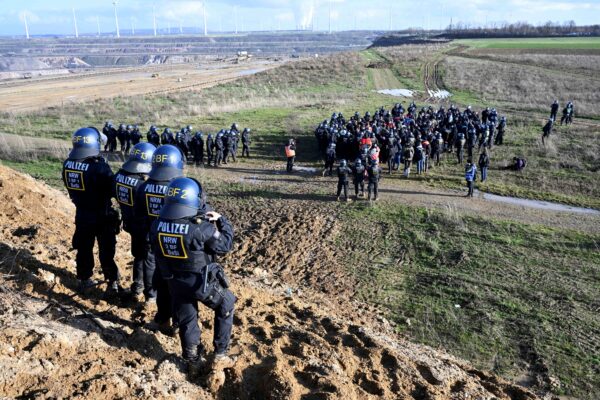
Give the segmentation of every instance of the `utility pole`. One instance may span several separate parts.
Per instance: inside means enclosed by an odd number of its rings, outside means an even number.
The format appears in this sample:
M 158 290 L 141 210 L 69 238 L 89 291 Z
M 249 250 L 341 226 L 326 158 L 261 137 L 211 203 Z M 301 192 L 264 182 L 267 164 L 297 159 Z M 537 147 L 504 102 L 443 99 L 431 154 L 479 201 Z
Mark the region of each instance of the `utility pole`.
M 76 17 L 75 10 L 76 9 L 72 8 L 73 17 L 74 25 L 75 37 L 78 38 L 78 30 L 77 21 Z
M 27 19 L 27 12 L 24 12 L 23 15 L 24 23 L 25 27 L 26 37 L 28 39 L 30 39 L 29 29 Z
M 120 33 L 118 19 L 117 10 L 117 6 L 118 2 L 115 0 L 114 2 L 113 0 L 114 10 L 115 19 L 116 29 L 116 37 L 119 38 L 120 38 Z

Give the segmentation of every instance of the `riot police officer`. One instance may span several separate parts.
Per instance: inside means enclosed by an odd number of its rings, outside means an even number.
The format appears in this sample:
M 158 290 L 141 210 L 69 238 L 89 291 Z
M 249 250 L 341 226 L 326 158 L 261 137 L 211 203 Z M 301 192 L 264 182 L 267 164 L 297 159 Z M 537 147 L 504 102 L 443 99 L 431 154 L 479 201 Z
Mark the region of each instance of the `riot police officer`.
M 196 166 L 203 164 L 204 156 L 204 140 L 202 132 L 198 131 L 191 140 L 190 145 L 192 153 L 194 157 L 194 161 Z
M 75 226 L 75 231 L 72 242 L 73 248 L 77 250 L 76 261 L 77 277 L 80 281 L 80 287 L 82 291 L 98 285 L 93 279 L 94 257 L 93 253 L 94 241 L 98 242 L 100 263 L 104 276 L 108 282 L 107 293 L 118 293 L 122 290 L 119 284 L 119 271 L 114 259 L 116 244 L 116 237 L 120 224 L 118 214 L 111 206 L 113 175 L 111 169 L 105 159 L 99 156 L 101 147 L 101 133 L 95 128 L 90 127 L 77 130 L 72 136 L 73 148 L 63 165 L 62 177 L 70 198 L 76 207 Z
M 348 194 L 348 177 L 353 171 L 347 166 L 347 160 L 342 159 L 337 169 L 338 181 L 336 198 L 339 202 L 342 189 L 344 193 L 345 201 L 350 201 Z
M 158 133 L 157 128 L 156 126 L 152 125 L 149 130 L 147 134 L 147 140 L 148 142 L 153 144 L 157 147 L 160 146 L 160 137 Z
M 373 200 L 376 201 L 378 200 L 378 186 L 381 174 L 381 169 L 375 159 L 371 159 L 369 165 L 367 169 L 368 183 L 368 200 L 370 201 L 372 198 L 373 193 Z
M 125 151 L 126 140 L 128 135 L 127 130 L 127 126 L 126 128 L 125 124 L 120 124 L 118 129 L 117 132 L 117 137 L 119 141 L 120 147 L 120 151 L 123 152 Z
M 131 144 L 134 146 L 141 142 L 142 136 L 138 125 L 134 125 L 133 128 L 131 135 Z
M 200 341 L 200 328 L 198 324 L 198 301 L 214 311 L 214 334 L 213 339 L 215 363 L 233 362 L 227 355 L 229 347 L 233 321 L 234 306 L 236 298 L 228 288 L 229 284 L 222 267 L 216 263 L 215 256 L 224 254 L 232 250 L 234 231 L 229 221 L 223 216 L 213 211 L 207 211 L 205 199 L 201 184 L 194 179 L 183 177 L 174 179 L 169 185 L 164 205 L 160 212 L 160 216 L 152 225 L 150 235 L 151 243 L 155 253 L 157 265 L 161 274 L 166 277 L 172 297 L 175 317 L 179 323 L 179 336 L 181 341 L 183 358 L 190 364 L 190 370 L 203 361 L 204 349 Z
M 245 157 L 250 157 L 249 148 L 251 142 L 250 135 L 251 130 L 247 128 L 244 128 L 241 137 L 243 147 L 242 152 L 242 157 L 247 156 Z
M 114 178 L 115 197 L 120 206 L 123 223 L 123 229 L 131 235 L 131 253 L 134 257 L 133 266 L 133 281 L 131 289 L 132 293 L 137 296 L 143 292 L 147 300 L 156 296 L 152 291 L 152 276 L 148 271 L 153 270 L 153 266 L 146 266 L 147 260 L 146 254 L 148 249 L 147 244 L 146 233 L 141 225 L 136 223 L 134 216 L 134 203 L 138 190 L 147 179 L 151 169 L 152 157 L 156 149 L 152 143 L 139 143 L 134 146 L 127 161 L 123 165 Z
M 180 150 L 172 145 L 162 145 L 153 153 L 152 166 L 148 179 L 138 189 L 134 202 L 134 217 L 142 235 L 146 237 L 154 220 L 158 218 L 163 205 L 169 183 L 172 179 L 183 176 L 184 158 Z M 151 326 L 170 334 L 176 325 L 175 320 L 171 326 L 172 313 L 171 300 L 166 282 L 160 274 L 155 272 L 155 259 L 153 251 L 148 251 L 144 262 L 145 274 L 152 283 L 152 288 L 149 292 L 148 298 L 155 298 L 157 305 L 157 313 Z

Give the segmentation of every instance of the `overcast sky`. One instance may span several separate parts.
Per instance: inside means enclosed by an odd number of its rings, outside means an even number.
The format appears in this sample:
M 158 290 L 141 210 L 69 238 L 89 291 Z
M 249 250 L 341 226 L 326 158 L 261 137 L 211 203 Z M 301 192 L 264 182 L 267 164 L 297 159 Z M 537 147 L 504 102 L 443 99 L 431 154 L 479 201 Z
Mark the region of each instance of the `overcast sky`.
M 239 31 L 254 30 L 293 29 L 313 23 L 318 30 L 327 30 L 330 3 L 332 10 L 332 24 L 334 30 L 361 29 L 389 29 L 391 12 L 394 30 L 412 27 L 438 28 L 447 26 L 451 20 L 479 24 L 522 21 L 538 24 L 548 21 L 562 22 L 573 20 L 579 25 L 600 23 L 600 0 L 460 0 L 456 1 L 446 0 L 331 0 L 257 0 L 207 0 L 206 7 L 209 32 L 233 31 L 237 22 Z M 112 0 L 0 0 L 0 35 L 24 35 L 24 17 L 26 17 L 31 35 L 48 34 L 70 34 L 74 33 L 72 9 L 75 8 L 80 33 L 96 33 L 98 21 L 101 31 L 107 33 L 115 31 L 115 21 Z M 118 15 L 121 35 L 129 34 L 133 23 L 136 29 L 153 29 L 153 5 L 155 6 L 158 29 L 166 29 L 170 24 L 173 34 L 181 26 L 202 28 L 202 1 L 176 0 L 118 0 Z

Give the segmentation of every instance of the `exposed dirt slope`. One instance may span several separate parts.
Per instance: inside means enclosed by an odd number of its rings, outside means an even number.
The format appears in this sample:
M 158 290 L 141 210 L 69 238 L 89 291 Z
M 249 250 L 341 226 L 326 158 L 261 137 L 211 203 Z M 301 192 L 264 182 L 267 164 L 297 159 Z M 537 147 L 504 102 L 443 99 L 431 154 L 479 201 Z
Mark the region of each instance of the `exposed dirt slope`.
M 323 257 L 316 265 L 325 265 L 331 258 L 310 245 L 319 241 L 326 250 L 329 246 L 327 238 L 335 232 L 335 223 L 319 210 L 311 221 L 303 221 L 292 215 L 277 230 L 268 222 L 268 211 L 252 211 L 253 226 L 243 222 L 236 252 L 242 258 L 236 262 L 235 253 L 227 264 L 238 300 L 232 351 L 237 357 L 236 366 L 210 379 L 189 380 L 177 355 L 179 351 L 178 339 L 152 333 L 141 325 L 146 316 L 141 306 L 103 298 L 101 287 L 84 298 L 75 294 L 74 255 L 69 249 L 72 226 L 73 207 L 62 193 L 4 167 L 0 167 L 0 224 L 0 396 L 36 398 L 74 397 L 91 398 L 143 398 L 305 399 L 411 399 L 535 399 L 530 392 L 472 367 L 442 352 L 407 342 L 393 335 L 390 325 L 380 317 L 369 317 L 361 306 L 346 300 L 344 309 L 322 301 L 314 290 L 295 291 L 290 298 L 283 294 L 289 279 L 292 283 L 303 275 L 284 271 L 297 271 L 296 263 L 312 256 Z M 124 267 L 129 263 L 126 237 L 121 235 L 117 258 L 126 278 L 130 278 Z M 211 322 L 203 309 L 204 345 L 211 349 Z M 297 242 L 298 248 L 290 248 L 285 268 L 281 268 L 282 246 L 288 247 Z M 325 284 L 325 290 L 350 290 L 350 283 Z M 276 243 L 272 252 L 263 243 Z M 307 286 L 319 283 L 306 279 Z

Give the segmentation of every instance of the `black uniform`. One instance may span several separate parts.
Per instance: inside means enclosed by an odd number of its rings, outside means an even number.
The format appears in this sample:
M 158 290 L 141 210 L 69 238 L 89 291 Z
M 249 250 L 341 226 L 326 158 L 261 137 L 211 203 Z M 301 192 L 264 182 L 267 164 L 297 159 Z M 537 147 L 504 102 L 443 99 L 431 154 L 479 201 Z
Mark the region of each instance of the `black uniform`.
M 197 133 L 192 139 L 190 143 L 192 152 L 194 157 L 194 161 L 196 165 L 203 164 L 204 154 L 204 141 L 201 135 Z
M 247 156 L 245 157 L 250 157 L 249 148 L 250 143 L 251 143 L 249 130 L 245 129 L 242 133 L 242 142 L 243 148 L 242 153 L 242 157 Z
M 348 200 L 348 175 L 352 173 L 352 171 L 349 167 L 345 166 L 339 166 L 337 169 L 338 181 L 337 190 L 337 194 L 338 200 L 343 189 L 345 199 Z
M 136 227 L 140 230 L 142 237 L 147 238 L 151 225 L 158 217 L 161 209 L 164 204 L 164 199 L 168 189 L 169 180 L 159 181 L 148 179 L 138 188 L 134 202 L 134 215 Z M 171 299 L 169 293 L 166 283 L 160 274 L 155 272 L 155 254 L 151 251 L 147 251 L 144 263 L 144 268 L 146 268 L 144 282 L 149 281 L 151 284 L 148 297 L 156 297 L 157 301 L 157 313 L 155 317 L 155 322 L 162 323 L 168 322 L 172 315 Z M 149 242 L 145 243 L 146 249 L 150 246 Z
M 120 147 L 120 151 L 123 152 L 125 151 L 126 143 L 126 142 L 128 135 L 127 131 L 125 127 L 121 125 L 117 131 L 117 137 L 119 141 Z
M 62 176 L 70 197 L 76 208 L 75 223 L 76 227 L 72 242 L 73 248 L 77 250 L 76 260 L 77 268 L 77 278 L 83 281 L 91 278 L 93 274 L 94 262 L 93 247 L 96 240 L 98 241 L 99 257 L 104 276 L 109 282 L 118 281 L 119 277 L 118 267 L 114 261 L 118 220 L 118 216 L 111 206 L 111 199 L 113 192 L 113 174 L 110 167 L 102 157 L 92 157 L 82 160 L 66 160 L 63 165 Z
M 377 200 L 378 196 L 378 185 L 381 173 L 381 168 L 377 165 L 371 165 L 367 168 L 368 180 L 368 199 L 371 200 L 371 196 L 372 192 L 374 196 L 374 200 Z
M 214 153 L 215 143 L 213 138 L 210 134 L 207 138 L 206 144 L 207 158 L 207 162 L 210 167 L 211 164 L 214 160 Z
M 364 165 L 360 164 L 361 165 L 355 165 L 353 169 L 353 181 L 355 189 L 355 196 L 359 197 L 358 196 L 359 192 L 359 187 L 361 195 L 364 195 L 364 187 L 365 169 Z
M 134 146 L 141 142 L 142 136 L 142 135 L 139 129 L 135 127 L 131 133 L 130 140 L 131 138 L 131 145 Z
M 179 326 L 179 332 L 184 359 L 195 355 L 200 344 L 200 329 L 198 323 L 198 301 L 215 311 L 213 344 L 216 353 L 226 353 L 229 346 L 233 322 L 233 315 L 236 298 L 228 289 L 229 284 L 221 266 L 215 262 L 215 255 L 225 254 L 231 250 L 233 241 L 233 228 L 226 218 L 222 217 L 216 222 L 216 226 L 206 221 L 203 216 L 174 220 L 158 219 L 152 225 L 150 236 L 152 246 L 156 255 L 160 274 L 166 277 L 170 291 L 173 297 L 173 307 Z
M 154 130 L 150 130 L 147 134 L 147 141 L 152 144 L 156 146 L 156 147 L 160 146 L 161 142 L 159 134 Z
M 122 169 L 114 176 L 114 183 L 115 197 L 120 205 L 123 223 L 123 229 L 131 235 L 131 253 L 134 258 L 133 265 L 133 282 L 132 291 L 137 294 L 143 292 L 146 298 L 154 298 L 156 295 L 152 288 L 152 277 L 154 269 L 154 264 L 148 259 L 147 254 L 150 249 L 147 242 L 146 232 L 140 224 L 136 221 L 134 213 L 134 208 L 137 192 L 147 178 L 145 175 L 132 173 L 126 171 Z

